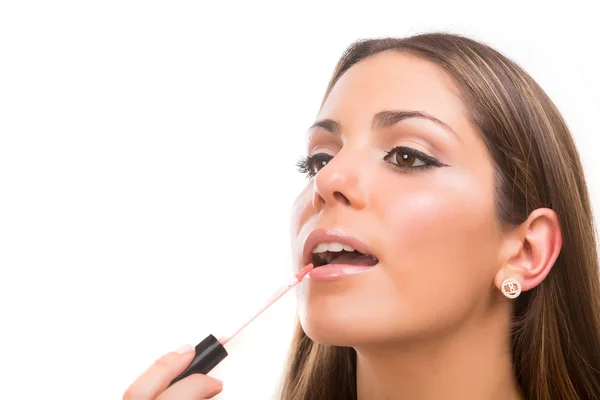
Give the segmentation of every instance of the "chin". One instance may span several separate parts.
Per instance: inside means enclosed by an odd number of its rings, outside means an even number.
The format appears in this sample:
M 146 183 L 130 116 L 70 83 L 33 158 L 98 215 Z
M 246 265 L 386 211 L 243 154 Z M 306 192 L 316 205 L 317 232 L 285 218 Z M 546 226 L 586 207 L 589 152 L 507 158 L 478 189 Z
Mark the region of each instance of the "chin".
M 352 347 L 356 346 L 367 341 L 371 341 L 374 335 L 364 329 L 348 329 L 344 323 L 338 323 L 329 321 L 325 323 L 315 323 L 314 321 L 301 322 L 302 328 L 308 337 L 315 342 L 326 345 Z
M 352 347 L 367 343 L 372 343 L 384 340 L 389 336 L 390 332 L 388 323 L 384 320 L 380 320 L 372 313 L 364 313 L 359 310 L 346 309 L 336 310 L 328 309 L 322 306 L 312 310 L 309 305 L 308 307 L 300 307 L 299 312 L 300 322 L 303 329 L 307 336 L 314 341 L 321 344 Z

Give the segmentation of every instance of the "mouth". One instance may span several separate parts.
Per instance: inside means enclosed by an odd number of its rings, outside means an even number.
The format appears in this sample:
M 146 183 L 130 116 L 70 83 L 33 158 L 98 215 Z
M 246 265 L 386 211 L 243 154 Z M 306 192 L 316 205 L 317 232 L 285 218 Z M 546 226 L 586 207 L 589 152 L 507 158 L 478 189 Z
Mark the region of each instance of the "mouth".
M 317 268 L 329 265 L 346 265 L 370 267 L 374 266 L 379 263 L 378 258 L 359 240 L 339 230 L 331 230 L 317 229 L 308 236 L 304 244 L 303 261 L 303 265 L 311 263 Z
M 322 267 L 322 266 L 339 264 L 361 266 L 373 266 L 378 263 L 378 259 L 372 255 L 360 252 L 349 245 L 347 245 L 337 242 L 333 242 L 329 243 L 320 243 L 313 251 L 312 258 L 312 262 L 315 268 Z

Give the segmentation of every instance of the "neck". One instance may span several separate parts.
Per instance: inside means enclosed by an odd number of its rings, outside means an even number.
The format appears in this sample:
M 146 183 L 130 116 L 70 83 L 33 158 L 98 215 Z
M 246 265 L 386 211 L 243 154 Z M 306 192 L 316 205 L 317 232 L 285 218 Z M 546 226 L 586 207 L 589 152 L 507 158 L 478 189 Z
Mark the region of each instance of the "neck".
M 494 317 L 467 324 L 456 331 L 441 338 L 430 339 L 419 342 L 368 345 L 356 347 L 357 357 L 357 384 L 358 400 L 416 399 L 423 400 L 449 400 L 453 399 L 468 400 L 472 399 L 505 400 L 522 399 L 513 372 L 508 322 L 508 318 L 499 318 Z

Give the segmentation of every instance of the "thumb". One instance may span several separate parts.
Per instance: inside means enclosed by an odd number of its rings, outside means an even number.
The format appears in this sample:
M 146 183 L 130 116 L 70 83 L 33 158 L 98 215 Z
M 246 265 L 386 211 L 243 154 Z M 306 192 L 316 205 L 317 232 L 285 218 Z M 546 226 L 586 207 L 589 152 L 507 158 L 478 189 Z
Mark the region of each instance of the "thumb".
M 137 378 L 134 382 L 126 391 L 122 400 L 153 400 L 167 388 L 171 381 L 184 371 L 191 362 L 195 354 L 194 347 L 190 345 L 186 345 L 172 352 L 167 353 L 157 360 L 141 375 Z
M 177 400 L 181 399 L 196 400 L 200 400 L 209 399 L 215 396 L 223 390 L 223 383 L 218 379 L 202 374 L 192 374 L 177 382 L 160 395 L 156 400 Z

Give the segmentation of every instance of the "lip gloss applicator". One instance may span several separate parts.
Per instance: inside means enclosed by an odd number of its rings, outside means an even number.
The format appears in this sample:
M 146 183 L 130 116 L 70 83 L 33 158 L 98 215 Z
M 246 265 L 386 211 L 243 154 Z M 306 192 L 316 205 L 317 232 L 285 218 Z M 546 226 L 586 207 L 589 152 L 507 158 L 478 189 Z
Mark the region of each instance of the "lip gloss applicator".
M 307 274 L 314 268 L 313 264 L 308 264 L 289 281 L 278 289 L 264 304 L 261 308 L 229 335 L 217 339 L 214 335 L 210 334 L 195 347 L 195 355 L 189 366 L 176 378 L 169 384 L 169 386 L 190 375 L 196 373 L 206 374 L 221 362 L 228 354 L 224 346 L 229 341 L 277 300 L 297 284 L 302 281 Z

